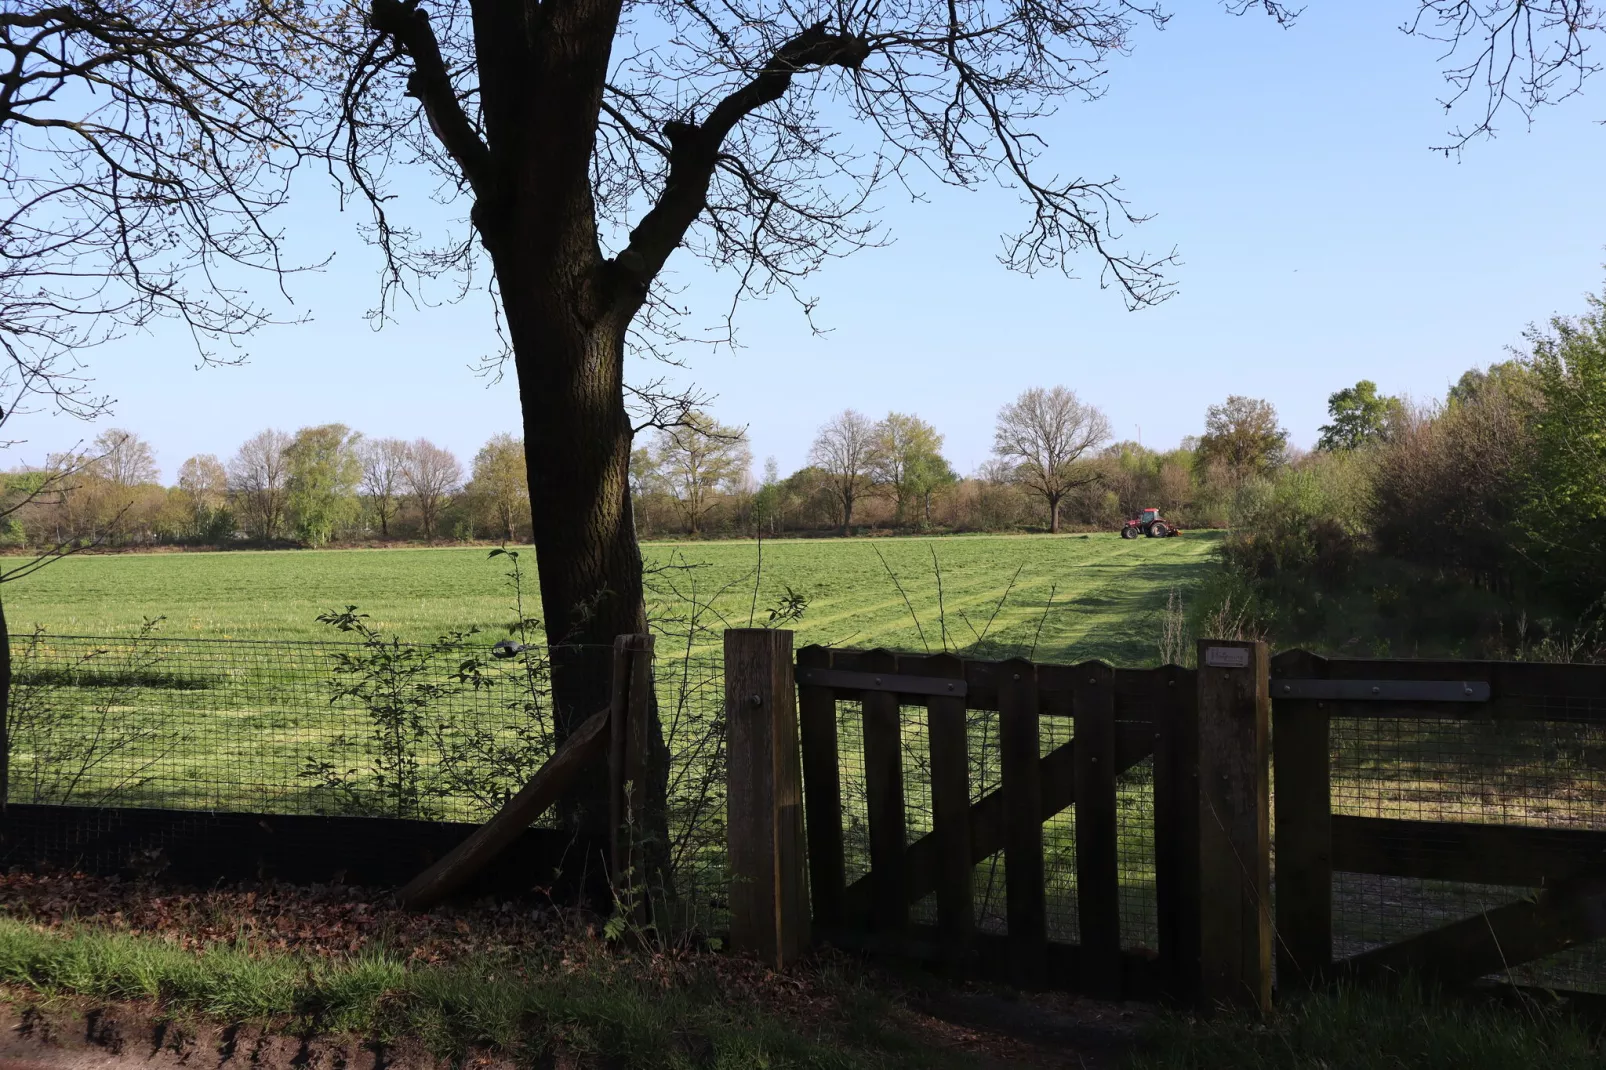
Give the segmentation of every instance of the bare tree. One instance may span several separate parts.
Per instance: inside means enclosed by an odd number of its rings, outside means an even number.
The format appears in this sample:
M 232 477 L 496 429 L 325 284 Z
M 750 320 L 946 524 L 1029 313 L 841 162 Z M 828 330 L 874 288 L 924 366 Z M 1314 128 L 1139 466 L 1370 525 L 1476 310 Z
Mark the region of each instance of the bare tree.
M 227 500 L 227 471 L 215 454 L 201 454 L 186 459 L 179 469 L 177 486 L 186 498 L 191 517 L 191 536 L 204 537 L 213 524 L 214 519 Z
M 720 488 L 739 489 L 744 486 L 743 479 L 750 474 L 752 459 L 744 429 L 720 425 L 704 413 L 692 412 L 681 425 L 659 431 L 653 450 L 657 474 L 674 499 L 687 523 L 690 535 L 698 535 L 700 524 L 713 504 L 713 493 Z
M 458 459 L 448 450 L 421 438 L 408 444 L 402 467 L 402 480 L 418 511 L 426 540 L 433 540 L 438 519 L 451 494 L 462 482 L 463 471 Z
M 1000 410 L 995 429 L 994 454 L 1011 465 L 1014 478 L 1047 504 L 1051 534 L 1060 531 L 1060 503 L 1072 489 L 1096 481 L 1097 473 L 1077 462 L 1111 437 L 1109 422 L 1102 411 L 1079 400 L 1073 390 L 1058 386 L 1049 389 L 1031 388 Z
M 359 456 L 362 467 L 361 490 L 380 523 L 382 537 L 389 538 L 388 526 L 398 511 L 403 484 L 403 473 L 408 445 L 404 440 L 393 438 L 363 440 L 359 447 Z
M 870 489 L 872 473 L 878 462 L 878 436 L 875 424 L 863 415 L 850 409 L 839 414 L 821 428 L 810 450 L 810 461 L 827 474 L 844 536 L 850 533 L 853 509 L 859 498 Z
M 91 473 L 115 487 L 126 490 L 160 481 L 160 472 L 156 464 L 153 448 L 135 433 L 121 429 L 110 429 L 97 436 L 93 445 L 95 457 L 88 468 Z
M 236 500 L 247 530 L 254 538 L 270 541 L 279 537 L 284 525 L 289 467 L 284 454 L 292 441 L 292 437 L 280 430 L 267 429 L 246 440 L 228 465 L 229 488 Z

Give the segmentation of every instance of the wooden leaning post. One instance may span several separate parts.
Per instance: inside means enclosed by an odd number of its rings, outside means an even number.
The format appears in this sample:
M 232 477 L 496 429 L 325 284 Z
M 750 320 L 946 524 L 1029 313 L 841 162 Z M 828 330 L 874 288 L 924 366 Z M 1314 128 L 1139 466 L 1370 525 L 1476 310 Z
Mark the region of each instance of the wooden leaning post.
M 1206 1008 L 1219 1006 L 1271 1010 L 1272 948 L 1270 881 L 1269 734 L 1270 705 L 1268 649 L 1263 642 L 1199 640 L 1197 661 L 1198 709 L 1200 976 L 1200 1001 Z
M 750 953 L 777 970 L 795 963 L 808 946 L 810 910 L 806 883 L 801 765 L 791 631 L 750 628 L 726 630 L 724 639 L 727 740 L 728 853 L 731 870 L 731 942 L 734 950 Z
M 609 774 L 611 839 L 607 861 L 614 892 L 620 902 L 636 904 L 638 920 L 646 920 L 647 898 L 639 884 L 641 871 L 634 832 L 640 826 L 646 776 L 648 728 L 653 689 L 653 638 L 649 635 L 620 635 L 614 640 L 610 704 L 581 722 L 518 793 L 450 852 L 423 871 L 397 894 L 401 905 L 414 909 L 429 909 L 459 891 L 581 778 L 598 775 L 597 761 L 606 760 Z

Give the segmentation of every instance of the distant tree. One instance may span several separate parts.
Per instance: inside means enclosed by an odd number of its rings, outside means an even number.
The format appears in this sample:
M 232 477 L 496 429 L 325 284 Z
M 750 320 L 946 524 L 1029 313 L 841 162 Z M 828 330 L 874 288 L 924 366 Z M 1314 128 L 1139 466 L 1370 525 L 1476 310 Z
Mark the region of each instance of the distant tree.
M 1399 398 L 1378 394 L 1376 384 L 1369 380 L 1362 380 L 1329 396 L 1328 410 L 1331 423 L 1321 426 L 1316 450 L 1328 452 L 1348 451 L 1379 442 L 1386 436 L 1391 420 L 1397 419 L 1402 409 Z
M 850 534 L 854 506 L 872 484 L 872 476 L 878 461 L 876 426 L 857 411 L 849 409 L 836 416 L 820 429 L 810 449 L 810 460 L 827 478 L 835 502 L 842 533 Z
M 195 537 L 223 536 L 227 533 L 215 530 L 215 520 L 226 506 L 228 490 L 226 468 L 214 454 L 203 454 L 190 457 L 179 467 L 177 487 L 185 497 L 184 503 L 189 510 L 190 536 Z
M 1226 471 L 1232 482 L 1241 483 L 1252 476 L 1264 474 L 1281 465 L 1286 456 L 1289 433 L 1279 427 L 1276 410 L 1270 402 L 1232 394 L 1223 403 L 1211 406 L 1207 409 L 1205 434 L 1201 437 L 1195 454 L 1197 463 L 1204 466 L 1219 465 Z
M 767 528 L 772 535 L 781 528 L 784 499 L 778 465 L 775 456 L 768 456 L 765 461 L 762 480 L 752 503 L 754 521 L 761 533 Z
M 633 447 L 628 472 L 634 524 L 638 535 L 652 531 L 653 521 L 652 508 L 654 497 L 662 492 L 662 480 L 652 450 L 646 446 Z
M 699 533 L 701 523 L 713 503 L 713 495 L 718 489 L 735 490 L 750 473 L 752 460 L 745 430 L 718 424 L 704 412 L 689 412 L 681 425 L 660 430 L 655 438 L 653 456 L 659 477 L 674 500 L 692 535 Z
M 530 522 L 530 500 L 523 440 L 506 433 L 497 433 L 477 453 L 473 463 L 469 490 L 484 506 L 493 518 L 504 542 L 513 542 L 518 531 Z
M 1085 455 L 1110 439 L 1110 425 L 1105 414 L 1094 406 L 1083 404 L 1072 390 L 1059 386 L 1049 389 L 1031 388 L 1000 410 L 995 429 L 994 453 L 1009 465 L 1014 479 L 1047 504 L 1050 532 L 1060 531 L 1060 505 L 1069 491 L 1095 481 L 1098 474 L 1081 462 Z
M 309 546 L 321 546 L 355 519 L 359 506 L 357 492 L 364 471 L 357 450 L 362 437 L 340 423 L 300 429 L 284 450 L 286 506 L 298 537 Z
M 403 473 L 408 445 L 404 440 L 394 438 L 364 439 L 358 446 L 358 455 L 362 466 L 361 489 L 380 524 L 382 537 L 389 538 L 389 523 L 395 518 L 403 491 Z
M 90 465 L 90 473 L 115 487 L 127 489 L 160 482 L 160 472 L 156 464 L 153 448 L 133 432 L 121 429 L 109 429 L 95 438 L 91 452 L 94 458 Z
M 281 534 L 285 517 L 285 487 L 288 473 L 284 453 L 291 441 L 290 436 L 276 429 L 267 429 L 245 441 L 228 465 L 228 483 L 250 536 L 262 540 L 273 540 Z
M 1531 376 L 1531 367 L 1520 360 L 1513 359 L 1492 364 L 1486 369 L 1473 368 L 1466 371 L 1448 391 L 1447 401 L 1450 406 L 1462 405 L 1472 402 L 1489 389 L 1506 385 L 1519 380 L 1526 382 Z
M 895 522 L 901 525 L 908 521 L 909 508 L 916 503 L 923 503 L 922 526 L 929 521 L 929 498 L 932 491 L 943 482 L 953 482 L 956 477 L 941 453 L 943 437 L 933 426 L 916 416 L 892 412 L 876 425 L 871 477 L 873 482 L 887 489 L 895 500 Z
M 450 495 L 462 482 L 462 469 L 459 461 L 451 452 L 420 437 L 407 446 L 402 472 L 402 480 L 417 510 L 426 540 L 433 540 L 437 523 Z

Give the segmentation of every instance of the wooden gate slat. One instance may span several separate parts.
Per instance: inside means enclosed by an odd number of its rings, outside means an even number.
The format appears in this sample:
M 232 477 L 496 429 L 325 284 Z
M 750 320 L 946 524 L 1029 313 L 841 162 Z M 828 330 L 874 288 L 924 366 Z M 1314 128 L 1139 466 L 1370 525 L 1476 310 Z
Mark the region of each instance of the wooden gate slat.
M 800 732 L 804 778 L 804 797 L 812 910 L 815 921 L 822 926 L 838 926 L 843 920 L 845 881 L 841 791 L 838 757 L 838 732 L 836 702 L 832 689 L 805 685 L 798 688 Z M 819 646 L 809 646 L 796 653 L 799 668 L 831 668 L 832 651 Z
M 1075 767 L 1075 741 L 1059 746 L 1040 759 L 1038 777 L 1041 788 L 1040 821 L 1047 821 L 1074 803 Z M 994 789 L 971 806 L 969 814 L 970 857 L 973 867 L 1004 848 L 1008 824 L 1003 790 Z M 912 842 L 906 855 L 906 895 L 911 904 L 936 891 L 943 862 L 940 856 L 941 846 L 934 833 L 929 833 Z M 1153 733 L 1147 724 L 1117 723 L 1116 775 L 1123 774 L 1154 751 Z M 871 884 L 868 874 L 849 885 L 844 897 L 845 917 L 867 916 Z M 1197 815 L 1196 806 L 1190 813 Z
M 900 930 L 907 924 L 909 904 L 905 895 L 906 821 L 901 724 L 898 697 L 888 692 L 868 691 L 863 694 L 863 755 L 869 828 L 872 928 L 883 932 Z M 868 659 L 870 671 L 895 672 L 897 664 L 895 655 L 878 649 Z
M 1277 869 L 1275 904 L 1277 935 L 1275 946 L 1279 987 L 1316 987 L 1328 973 L 1332 962 L 1332 820 L 1330 796 L 1330 719 L 1324 703 L 1280 700 L 1273 693 L 1273 741 L 1275 828 Z M 1326 676 L 1326 660 L 1304 652 L 1290 652 L 1273 659 L 1274 675 L 1317 680 Z
M 953 957 L 963 959 L 971 947 L 974 930 L 973 865 L 971 858 L 969 767 L 965 700 L 961 697 L 933 696 L 927 700 L 934 835 L 940 857 L 936 891 L 939 929 Z M 963 662 L 952 656 L 929 662 L 924 671 L 933 676 L 963 679 Z
M 1042 983 L 1047 939 L 1046 920 L 1046 897 L 1041 817 L 1040 748 L 1038 701 L 1034 665 L 1021 659 L 1003 663 L 999 686 L 1002 791 L 1007 824 L 1005 842 L 1006 907 L 1011 967 L 1016 983 L 1030 987 Z
M 1155 676 L 1155 842 L 1156 887 L 1160 964 L 1166 993 L 1179 1003 L 1191 1003 L 1197 990 L 1199 953 L 1198 766 L 1195 671 L 1167 665 Z
M 1077 891 L 1079 909 L 1081 990 L 1092 997 L 1115 999 L 1121 996 L 1120 873 L 1119 869 L 1115 765 L 1115 670 L 1101 663 L 1093 662 L 1077 666 L 1073 695 L 1077 765 L 1075 807 Z

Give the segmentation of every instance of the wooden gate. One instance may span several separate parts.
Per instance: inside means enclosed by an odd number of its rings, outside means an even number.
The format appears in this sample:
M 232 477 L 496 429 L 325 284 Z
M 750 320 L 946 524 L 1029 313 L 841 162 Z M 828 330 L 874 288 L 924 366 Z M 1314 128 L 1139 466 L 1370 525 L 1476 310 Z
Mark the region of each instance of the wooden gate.
M 884 951 L 1005 977 L 1019 984 L 1072 989 L 1103 998 L 1143 998 L 1166 992 L 1185 998 L 1193 990 L 1199 955 L 1196 673 L 1188 669 L 1125 670 L 1094 662 L 1066 666 L 808 647 L 797 653 L 796 676 L 814 936 L 839 946 Z M 1152 811 L 1127 817 L 1152 823 L 1152 896 L 1129 896 L 1128 913 L 1150 910 L 1147 947 L 1122 946 L 1123 882 L 1133 883 L 1124 870 L 1117 809 L 1136 772 L 1149 781 L 1152 757 Z M 1044 852 L 1044 823 L 1074 808 L 1073 873 L 1055 873 Z M 1050 939 L 1047 888 L 1068 885 L 1074 877 L 1077 943 Z M 978 918 L 977 866 L 1002 852 L 1004 916 Z M 846 830 L 867 823 L 867 871 L 849 880 Z M 862 749 L 862 813 L 845 810 L 844 777 Z M 917 834 L 911 834 L 911 787 L 930 798 Z M 996 757 L 995 771 L 982 776 L 978 750 Z M 911 909 L 925 900 L 927 917 L 913 918 Z
M 1606 935 L 1606 666 L 1495 662 L 1331 660 L 1292 651 L 1272 659 L 1271 693 L 1274 704 L 1277 962 L 1279 988 L 1319 984 L 1336 977 L 1376 978 L 1412 973 L 1455 986 L 1493 975 L 1519 980 L 1523 965 Z M 1335 922 L 1335 907 L 1360 912 L 1343 901 L 1334 873 L 1383 887 L 1373 939 L 1353 940 Z M 1435 904 L 1430 897 L 1455 887 L 1410 882 L 1449 882 L 1508 887 L 1506 903 L 1456 918 L 1454 898 Z M 1393 939 L 1387 932 L 1414 918 L 1419 931 Z M 1404 888 L 1421 901 L 1407 903 Z

